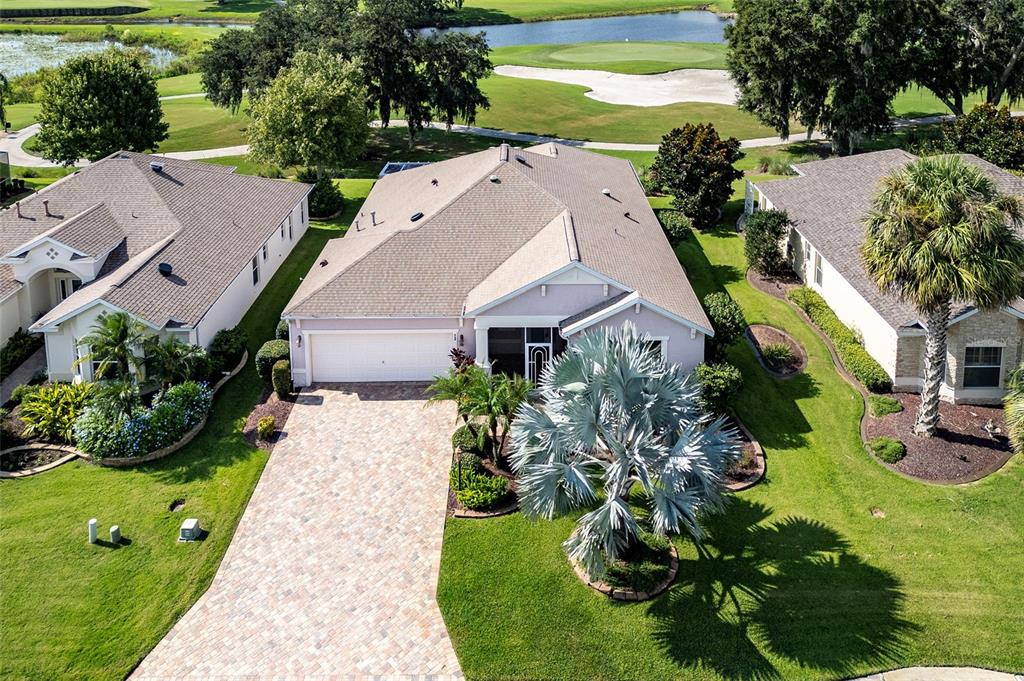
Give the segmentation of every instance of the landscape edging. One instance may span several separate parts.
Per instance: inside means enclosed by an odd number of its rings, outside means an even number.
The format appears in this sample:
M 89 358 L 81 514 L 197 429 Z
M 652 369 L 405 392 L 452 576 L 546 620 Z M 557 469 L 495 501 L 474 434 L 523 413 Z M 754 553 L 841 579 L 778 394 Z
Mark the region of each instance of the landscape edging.
M 632 589 L 612 586 L 601 580 L 591 580 L 576 560 L 569 559 L 576 576 L 589 587 L 614 600 L 622 602 L 640 602 L 654 599 L 664 593 L 675 580 L 678 573 L 679 565 L 678 551 L 673 543 L 670 547 L 670 570 L 665 579 L 648 592 L 639 592 Z
M 755 460 L 758 466 L 756 477 L 754 479 L 741 482 L 728 483 L 724 486 L 728 492 L 740 492 L 749 489 L 753 487 L 762 481 L 766 473 L 766 456 L 763 448 L 760 443 L 746 427 L 734 411 L 732 415 L 734 421 L 755 449 Z
M 20 451 L 41 450 L 54 450 L 68 452 L 65 456 L 47 464 L 19 471 L 0 471 L 0 479 L 11 479 L 31 476 L 59 466 L 75 458 L 90 458 L 85 453 L 70 445 L 55 445 L 44 443 L 30 443 L 9 448 L 4 450 L 0 453 L 7 454 Z

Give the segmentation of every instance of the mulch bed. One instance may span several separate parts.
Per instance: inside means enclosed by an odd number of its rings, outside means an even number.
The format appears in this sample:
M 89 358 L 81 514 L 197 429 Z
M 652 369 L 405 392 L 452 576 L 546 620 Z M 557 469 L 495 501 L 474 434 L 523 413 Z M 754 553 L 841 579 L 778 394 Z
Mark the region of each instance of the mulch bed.
M 756 324 L 748 327 L 745 333 L 746 338 L 755 350 L 755 354 L 764 369 L 774 376 L 781 378 L 788 378 L 803 370 L 807 363 L 807 355 L 801 344 L 784 332 L 774 327 Z M 770 344 L 785 344 L 793 354 L 793 360 L 784 366 L 774 366 L 765 360 L 761 353 L 761 348 Z
M 467 518 L 484 518 L 502 516 L 518 510 L 517 483 L 513 472 L 502 467 L 495 466 L 491 459 L 481 457 L 480 461 L 484 469 L 493 476 L 506 478 L 508 493 L 498 505 L 490 509 L 475 511 L 464 507 L 458 501 L 454 490 L 449 484 L 448 493 L 447 511 L 448 516 Z M 507 444 L 505 450 L 509 450 Z
M 758 443 L 754 441 L 747 430 L 739 425 L 735 418 L 730 416 L 729 423 L 736 431 L 741 442 L 741 458 L 726 470 L 724 483 L 731 491 L 738 491 L 746 489 L 760 481 L 765 472 L 763 451 Z
M 242 434 L 250 445 L 272 451 L 275 444 L 281 440 L 284 435 L 283 429 L 294 405 L 294 399 L 280 400 L 272 390 L 268 388 L 264 392 L 259 403 L 247 418 Z M 257 424 L 260 419 L 268 415 L 275 417 L 275 432 L 269 441 L 260 440 L 256 434 Z
M 905 407 L 902 412 L 878 418 L 865 415 L 864 429 L 867 439 L 885 436 L 902 441 L 907 447 L 906 457 L 890 467 L 908 476 L 937 483 L 962 483 L 977 480 L 997 470 L 1004 465 L 1013 453 L 1005 436 L 1006 426 L 1001 408 L 969 405 L 956 405 L 940 402 L 940 423 L 935 436 L 928 438 L 915 436 L 912 432 L 920 399 L 916 394 L 899 393 L 892 395 Z M 990 419 L 1000 433 L 993 438 L 983 428 Z
M 68 451 L 45 449 L 33 449 L 31 450 L 22 450 L 0 456 L 0 470 L 7 472 L 17 472 L 49 464 L 63 457 L 68 456 Z M 4 445 L 8 444 L 5 439 Z
M 803 285 L 803 284 L 793 271 L 787 271 L 778 275 L 767 277 L 759 273 L 752 268 L 747 270 L 746 277 L 749 284 L 759 291 L 780 299 L 785 299 L 788 292 L 793 289 Z

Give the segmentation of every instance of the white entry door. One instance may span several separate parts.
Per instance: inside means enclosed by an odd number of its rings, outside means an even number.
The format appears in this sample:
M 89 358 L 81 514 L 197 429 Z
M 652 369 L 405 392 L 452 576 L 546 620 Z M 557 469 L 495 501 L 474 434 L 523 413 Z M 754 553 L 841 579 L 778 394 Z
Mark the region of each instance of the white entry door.
M 449 353 L 454 346 L 453 331 L 419 333 L 409 332 L 370 332 L 330 334 L 320 333 L 309 333 L 310 345 L 311 378 L 313 382 L 429 381 L 435 376 L 446 372 L 450 365 Z

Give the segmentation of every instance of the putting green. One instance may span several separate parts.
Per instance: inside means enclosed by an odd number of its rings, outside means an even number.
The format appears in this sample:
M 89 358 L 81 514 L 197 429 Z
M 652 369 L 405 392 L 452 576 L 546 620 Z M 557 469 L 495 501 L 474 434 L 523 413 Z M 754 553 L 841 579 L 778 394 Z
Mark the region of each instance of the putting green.
M 491 51 L 492 62 L 496 65 L 517 65 L 547 68 L 591 69 L 628 74 L 649 74 L 689 68 L 725 69 L 725 45 L 710 43 L 677 42 L 617 41 L 582 43 L 566 45 L 552 44 L 513 46 L 496 48 Z

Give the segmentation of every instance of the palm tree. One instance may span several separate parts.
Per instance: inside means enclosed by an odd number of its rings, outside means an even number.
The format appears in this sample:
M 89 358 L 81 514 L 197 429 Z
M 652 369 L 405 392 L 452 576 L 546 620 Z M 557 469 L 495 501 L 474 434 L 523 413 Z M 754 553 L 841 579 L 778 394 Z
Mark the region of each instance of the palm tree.
M 1024 283 L 1024 243 L 1016 232 L 1024 226 L 1024 204 L 1017 198 L 1001 194 L 990 177 L 958 156 L 923 157 L 886 177 L 866 219 L 866 237 L 862 247 L 862 260 L 867 273 L 882 292 L 891 293 L 915 306 L 926 325 L 925 376 L 914 432 L 924 436 L 933 436 L 939 419 L 939 392 L 946 368 L 946 335 L 953 305 L 963 303 L 986 309 L 999 308 L 1021 295 Z
M 162 388 L 191 379 L 195 374 L 198 366 L 205 356 L 205 351 L 197 346 L 183 342 L 173 337 L 169 337 L 161 342 L 156 336 L 151 336 L 146 344 L 145 359 L 149 377 L 159 382 Z
M 1024 451 L 1024 363 L 1023 361 L 1011 375 L 1008 382 L 1007 392 L 1004 398 L 1004 408 L 1009 437 L 1014 450 L 1018 452 Z
M 519 375 L 489 374 L 480 367 L 475 367 L 470 373 L 464 396 L 464 406 L 470 416 L 481 417 L 485 420 L 491 444 L 491 459 L 497 467 L 502 456 L 510 425 L 515 418 L 516 412 L 527 399 L 532 386 L 528 380 Z
M 98 362 L 95 372 L 94 379 L 113 379 L 121 381 L 138 381 L 142 376 L 144 364 L 144 357 L 136 354 L 136 350 L 143 348 L 146 344 L 149 335 L 144 325 L 127 313 L 122 312 L 100 314 L 93 326 L 91 333 L 80 339 L 80 343 L 90 348 L 88 354 L 76 360 L 75 367 L 84 362 Z
M 447 374 L 435 376 L 433 383 L 427 388 L 428 402 L 455 401 L 457 409 L 457 417 L 461 417 L 465 423 L 469 421 L 469 411 L 466 405 L 466 398 L 469 384 L 478 378 L 474 374 L 485 373 L 482 368 L 474 364 L 466 365 L 457 365 L 450 368 Z
M 596 508 L 579 517 L 575 530 L 562 547 L 594 578 L 603 575 L 606 561 L 623 556 L 638 539 L 639 523 L 626 499 L 634 485 L 640 486 L 654 533 L 664 535 L 685 529 L 696 539 L 701 538 L 700 514 L 722 508 L 721 481 L 726 465 L 740 454 L 739 440 L 722 418 L 715 420 L 700 406 L 698 385 L 676 365 L 666 363 L 631 323 L 617 330 L 603 329 L 586 334 L 547 366 L 540 381 L 541 407 L 523 402 L 512 427 L 512 464 L 517 476 L 521 510 L 529 518 L 548 518 L 597 503 Z

